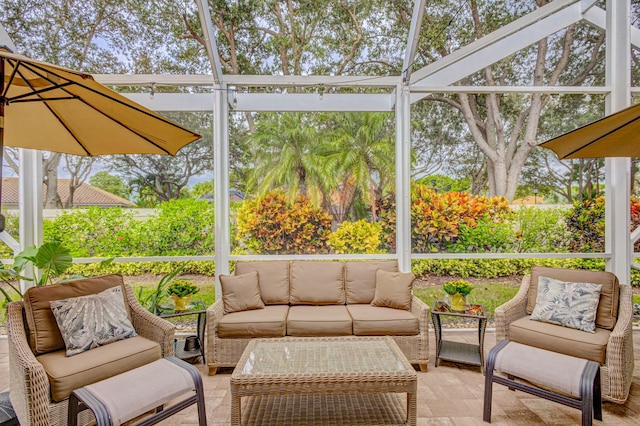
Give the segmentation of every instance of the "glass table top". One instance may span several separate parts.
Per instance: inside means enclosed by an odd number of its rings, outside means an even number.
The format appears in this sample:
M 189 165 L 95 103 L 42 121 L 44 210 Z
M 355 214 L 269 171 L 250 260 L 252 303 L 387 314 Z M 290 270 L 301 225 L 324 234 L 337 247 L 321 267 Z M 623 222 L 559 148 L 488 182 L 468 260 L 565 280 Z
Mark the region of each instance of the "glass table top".
M 407 371 L 411 367 L 396 347 L 391 346 L 396 344 L 389 338 L 381 338 L 367 339 L 322 339 L 260 340 L 253 342 L 253 348 L 249 354 L 244 365 L 239 365 L 235 373 L 243 375 L 284 374 L 328 374 L 378 372 L 386 373 L 401 372 Z

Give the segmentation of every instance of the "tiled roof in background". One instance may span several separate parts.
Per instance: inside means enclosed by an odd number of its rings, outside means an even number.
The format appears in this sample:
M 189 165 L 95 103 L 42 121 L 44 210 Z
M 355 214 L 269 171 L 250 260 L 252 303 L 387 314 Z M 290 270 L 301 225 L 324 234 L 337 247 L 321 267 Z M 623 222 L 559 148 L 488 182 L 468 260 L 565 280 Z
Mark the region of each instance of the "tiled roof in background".
M 135 203 L 88 184 L 84 183 L 77 188 L 74 194 L 74 207 L 87 207 L 91 206 L 108 207 L 114 206 L 129 207 L 136 207 Z M 3 206 L 7 207 L 11 205 L 17 206 L 18 202 L 19 188 L 19 178 L 3 178 L 2 183 L 2 192 L 1 201 Z M 58 179 L 58 193 L 63 203 L 69 198 L 69 179 Z M 46 189 L 43 183 L 43 203 Z

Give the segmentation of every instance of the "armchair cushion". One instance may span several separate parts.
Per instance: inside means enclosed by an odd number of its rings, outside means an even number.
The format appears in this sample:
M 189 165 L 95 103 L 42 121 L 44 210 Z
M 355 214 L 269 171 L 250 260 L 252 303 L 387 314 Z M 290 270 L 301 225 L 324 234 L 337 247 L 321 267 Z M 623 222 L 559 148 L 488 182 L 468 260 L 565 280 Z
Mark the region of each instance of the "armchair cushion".
M 235 274 L 240 275 L 255 271 L 258 273 L 258 280 L 260 287 L 260 294 L 263 301 L 266 305 L 289 304 L 289 261 L 253 261 L 251 262 L 237 262 L 235 268 Z
M 37 355 L 59 350 L 65 348 L 65 344 L 50 306 L 50 301 L 64 299 L 98 293 L 109 288 L 123 284 L 122 276 L 115 274 L 73 281 L 64 283 L 31 288 L 26 291 L 23 297 L 25 308 L 25 314 L 29 332 L 29 344 L 33 352 Z
M 542 267 L 534 266 L 531 272 L 531 282 L 529 290 L 526 311 L 528 315 L 531 315 L 536 304 L 539 277 L 543 276 L 569 282 L 602 284 L 601 293 L 596 316 L 596 326 L 612 330 L 616 324 L 618 312 L 619 284 L 618 280 L 615 274 L 609 272 L 580 270 L 557 268 Z
M 71 357 L 67 357 L 64 350 L 57 351 L 38 356 L 37 360 L 43 365 L 50 382 L 52 399 L 57 402 L 66 399 L 74 389 L 96 382 L 146 364 L 161 358 L 161 350 L 159 344 L 140 336 L 136 336 L 125 340 L 117 341 Z
M 345 282 L 346 304 L 370 304 L 374 297 L 376 286 L 376 270 L 381 269 L 392 272 L 398 272 L 398 264 L 394 259 L 389 261 L 354 261 L 345 263 Z
M 128 317 L 122 293 L 122 287 L 114 287 L 96 294 L 52 301 L 50 302 L 51 308 L 65 343 L 67 356 L 71 356 L 120 340 L 136 336 L 136 332 Z
M 594 333 L 586 333 L 582 331 L 557 325 L 531 320 L 528 315 L 512 322 L 509 326 L 509 340 L 535 347 L 595 361 L 602 365 L 605 361 L 606 351 L 611 331 L 597 327 Z
M 229 313 L 257 309 L 262 309 L 266 306 L 261 298 L 258 274 L 255 270 L 244 274 L 230 276 L 220 275 L 220 279 L 222 290 L 222 295 L 225 313 Z
M 592 333 L 594 332 L 596 312 L 600 296 L 601 284 L 581 283 L 566 282 L 547 277 L 539 277 L 538 284 L 538 293 L 535 307 L 530 319 L 572 328 Z

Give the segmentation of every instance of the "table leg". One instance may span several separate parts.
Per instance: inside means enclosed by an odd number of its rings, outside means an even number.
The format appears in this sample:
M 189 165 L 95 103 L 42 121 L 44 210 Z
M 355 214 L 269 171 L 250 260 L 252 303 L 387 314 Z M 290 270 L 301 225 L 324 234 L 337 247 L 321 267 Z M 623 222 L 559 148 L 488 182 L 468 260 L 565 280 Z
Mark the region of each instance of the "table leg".
M 441 323 L 439 315 L 432 314 L 432 321 L 434 326 L 434 330 L 436 346 L 436 355 L 434 365 L 436 368 L 438 365 L 442 338 L 441 329 Z
M 233 395 L 232 391 L 231 404 L 231 426 L 241 426 L 241 401 L 239 396 Z
M 417 423 L 417 390 L 407 393 L 407 425 L 415 426 Z

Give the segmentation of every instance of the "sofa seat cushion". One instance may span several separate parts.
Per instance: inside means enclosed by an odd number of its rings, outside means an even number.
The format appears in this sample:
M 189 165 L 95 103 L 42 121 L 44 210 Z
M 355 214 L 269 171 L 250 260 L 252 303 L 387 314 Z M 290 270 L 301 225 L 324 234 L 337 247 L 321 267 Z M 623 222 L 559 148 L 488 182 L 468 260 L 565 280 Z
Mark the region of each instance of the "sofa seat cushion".
M 224 315 L 218 323 L 218 328 L 217 333 L 220 338 L 242 338 L 265 337 L 284 337 L 286 334 L 286 320 L 289 309 L 289 305 L 269 305 L 262 309 L 237 312 Z
M 51 396 L 54 402 L 59 402 L 69 397 L 73 390 L 105 379 L 155 361 L 162 358 L 160 344 L 140 336 L 111 343 L 67 358 L 65 349 L 37 356 L 37 360 L 42 364 L 49 378 L 51 389 Z
M 347 305 L 347 309 L 353 320 L 353 334 L 360 336 L 395 335 L 415 335 L 419 334 L 418 318 L 412 313 L 406 310 L 368 305 L 354 304 L 356 305 Z
M 302 261 L 293 261 L 291 265 L 290 286 L 290 305 L 345 305 L 344 277 L 344 264 L 340 262 Z
M 605 361 L 606 348 L 611 331 L 596 327 L 595 334 L 557 325 L 531 320 L 528 315 L 513 322 L 509 326 L 509 340 L 523 344 L 597 362 L 602 365 Z
M 376 287 L 376 270 L 381 269 L 392 272 L 398 272 L 398 265 L 396 260 L 391 260 L 387 261 L 356 261 L 346 262 L 344 266 L 345 272 L 345 280 L 346 304 L 371 303 L 374 298 Z
M 347 309 L 344 305 L 329 305 L 325 306 L 291 306 L 287 319 L 287 335 L 292 336 L 331 336 L 352 335 L 352 320 Z

